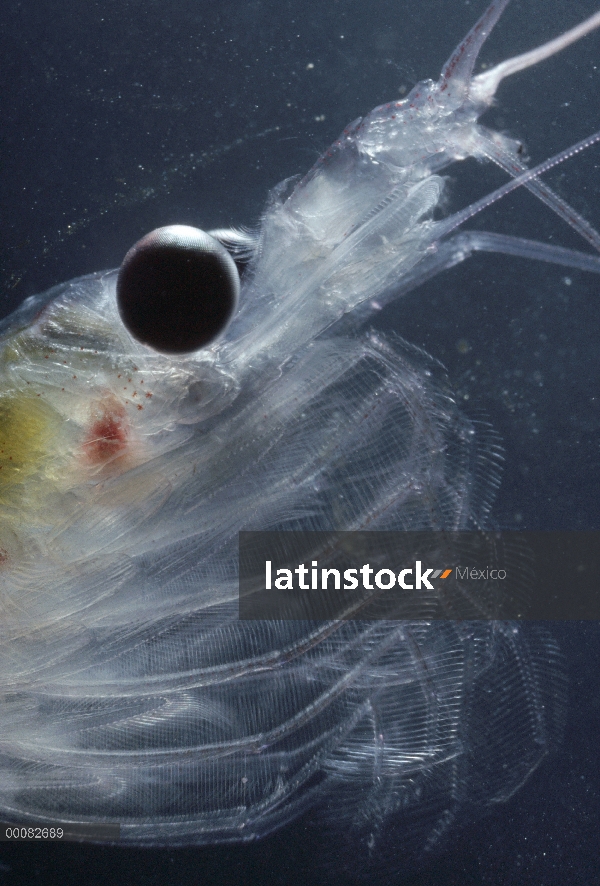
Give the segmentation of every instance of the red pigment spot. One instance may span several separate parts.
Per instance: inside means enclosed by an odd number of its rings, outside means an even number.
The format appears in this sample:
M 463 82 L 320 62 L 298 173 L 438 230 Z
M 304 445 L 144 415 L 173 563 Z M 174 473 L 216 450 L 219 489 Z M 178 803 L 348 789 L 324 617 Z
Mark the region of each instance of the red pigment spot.
M 100 465 L 111 460 L 120 455 L 126 450 L 128 438 L 128 424 L 124 406 L 111 396 L 95 404 L 92 408 L 92 422 L 83 446 L 87 460 L 93 464 Z
M 4 549 L 0 548 L 0 566 L 4 565 L 8 560 L 9 559 L 8 552 Z
M 151 392 L 146 392 L 145 396 L 147 397 L 145 398 L 151 398 L 153 396 Z

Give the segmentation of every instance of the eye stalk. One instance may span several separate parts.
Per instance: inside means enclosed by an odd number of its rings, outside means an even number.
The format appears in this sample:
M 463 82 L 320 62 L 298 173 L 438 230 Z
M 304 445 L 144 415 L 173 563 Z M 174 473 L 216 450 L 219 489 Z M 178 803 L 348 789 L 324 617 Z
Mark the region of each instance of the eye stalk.
M 127 253 L 120 267 L 117 282 L 117 306 L 124 325 L 134 338 L 157 351 L 167 354 L 183 354 L 193 352 L 212 343 L 226 328 L 236 308 L 239 294 L 239 274 L 234 260 L 220 242 L 202 230 L 181 224 L 156 229 L 139 240 Z

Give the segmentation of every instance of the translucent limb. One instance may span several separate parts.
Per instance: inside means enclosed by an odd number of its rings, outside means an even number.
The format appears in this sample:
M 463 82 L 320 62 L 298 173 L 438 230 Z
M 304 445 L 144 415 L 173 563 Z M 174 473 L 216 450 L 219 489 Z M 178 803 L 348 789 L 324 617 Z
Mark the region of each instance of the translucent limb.
M 357 322 L 367 322 L 372 316 L 373 307 L 381 308 L 390 301 L 406 295 L 443 272 L 463 262 L 477 252 L 499 253 L 532 260 L 537 260 L 581 271 L 600 274 L 600 257 L 536 241 L 490 232 L 473 230 L 460 232 L 445 240 L 436 242 L 420 262 L 408 273 L 378 296 L 375 303 L 369 300 L 360 305 L 339 321 L 336 328 L 340 334 L 344 334 L 347 326 L 349 332 L 355 332 Z
M 600 233 L 582 216 L 543 182 L 535 178 L 535 179 L 523 181 L 523 186 L 544 203 L 600 253 Z M 515 179 L 529 171 L 526 166 L 505 151 L 491 140 L 484 140 L 482 146 L 486 156 Z
M 460 102 L 470 93 L 473 69 L 482 46 L 510 0 L 494 0 L 454 51 L 444 66 L 439 83 L 439 91 Z
M 519 187 L 532 185 L 540 175 L 552 168 L 600 141 L 600 130 L 574 145 L 518 175 L 514 179 L 449 217 L 445 222 L 440 223 L 441 236 L 445 236 L 481 211 Z M 535 187 L 530 189 L 556 212 L 596 247 L 600 237 L 595 229 L 541 182 L 535 182 Z M 487 148 L 487 143 L 482 140 L 483 145 Z M 558 204 L 563 203 L 562 207 Z
M 600 257 L 570 249 L 540 242 L 486 231 L 461 231 L 445 241 L 438 241 L 420 263 L 395 286 L 376 301 L 381 304 L 389 299 L 404 295 L 441 273 L 459 264 L 476 252 L 485 252 L 505 254 L 527 259 L 542 261 L 586 272 L 600 274 Z
M 592 273 L 600 273 L 600 256 L 590 255 L 579 251 L 531 240 L 486 231 L 463 231 L 439 245 L 439 254 L 446 257 L 445 267 L 450 267 L 469 257 L 472 253 L 478 251 L 500 253 L 530 259 L 542 261 Z
M 471 81 L 469 92 L 471 99 L 482 104 L 490 105 L 501 81 L 508 76 L 535 65 L 561 51 L 573 43 L 579 40 L 600 26 L 600 10 L 578 25 L 548 42 L 525 53 L 508 59 L 494 67 L 479 74 Z

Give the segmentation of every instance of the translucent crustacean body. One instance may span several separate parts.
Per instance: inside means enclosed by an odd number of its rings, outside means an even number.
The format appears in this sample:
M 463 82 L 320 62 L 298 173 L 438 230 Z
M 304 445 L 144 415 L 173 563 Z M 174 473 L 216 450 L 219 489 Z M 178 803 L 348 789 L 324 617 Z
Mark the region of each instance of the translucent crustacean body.
M 547 47 L 473 78 L 478 50 L 509 0 L 496 0 L 447 62 L 439 82 L 418 84 L 408 98 L 376 109 L 351 125 L 298 185 L 283 185 L 272 195 L 242 288 L 239 310 L 221 340 L 190 357 L 166 357 L 135 342 L 121 324 L 115 303 L 115 272 L 88 276 L 31 299 L 2 325 L 0 345 L 0 816 L 16 821 L 120 822 L 123 840 L 141 844 L 183 844 L 256 839 L 310 808 L 363 858 L 433 845 L 463 807 L 480 807 L 511 796 L 548 752 L 559 733 L 563 700 L 557 649 L 544 633 L 499 623 L 306 622 L 243 622 L 237 618 L 237 537 L 242 529 L 465 529 L 484 525 L 499 478 L 499 448 L 492 433 L 461 415 L 438 367 L 427 356 L 396 339 L 357 331 L 370 302 L 400 295 L 479 248 L 521 255 L 599 272 L 599 256 L 483 232 L 454 233 L 457 226 L 495 196 L 441 221 L 433 218 L 445 185 L 439 173 L 452 162 L 471 156 L 495 160 L 520 184 L 545 201 L 597 248 L 598 234 L 521 163 L 518 144 L 477 124 L 502 77 L 557 50 L 600 24 L 600 13 Z

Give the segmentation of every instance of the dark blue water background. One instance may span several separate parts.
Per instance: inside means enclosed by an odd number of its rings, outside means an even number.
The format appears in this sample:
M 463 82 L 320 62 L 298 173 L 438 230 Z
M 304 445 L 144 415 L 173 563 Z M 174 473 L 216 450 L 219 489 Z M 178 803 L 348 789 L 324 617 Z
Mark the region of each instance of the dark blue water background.
M 0 209 L 1 217 L 0 316 L 31 294 L 78 275 L 118 265 L 130 245 L 153 227 L 178 222 L 205 227 L 258 223 L 268 190 L 283 178 L 306 171 L 349 121 L 410 89 L 417 80 L 437 76 L 444 61 L 484 8 L 484 0 L 362 0 L 222 0 L 145 0 L 56 0 L 51 5 L 24 0 L 0 8 L 0 55 L 3 71 L 0 116 Z M 502 528 L 600 529 L 600 277 L 505 257 L 480 256 L 436 279 L 377 316 L 376 325 L 394 329 L 444 362 L 468 413 L 486 415 L 504 439 L 507 465 L 493 518 Z M 600 782 L 597 761 L 600 738 L 600 628 L 592 623 L 555 627 L 568 659 L 571 685 L 569 724 L 563 746 L 512 801 L 461 834 L 446 853 L 403 882 L 415 884 L 587 884 L 600 882 L 597 865 Z M 308 834 L 301 824 L 254 847 L 177 851 L 46 845 L 0 846 L 0 884 L 113 883 L 152 884 L 309 884 L 317 879 Z M 600 127 L 600 33 L 553 59 L 504 83 L 488 123 L 523 139 L 533 163 L 540 161 Z M 491 64 L 543 42 L 597 9 L 596 0 L 514 0 L 484 49 L 482 61 Z M 518 192 L 472 221 L 472 226 L 587 249 L 562 222 L 527 194 Z M 600 228 L 600 149 L 594 148 L 554 170 L 546 180 Z M 450 170 L 450 209 L 459 208 L 504 181 L 504 174 L 471 161 Z

